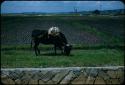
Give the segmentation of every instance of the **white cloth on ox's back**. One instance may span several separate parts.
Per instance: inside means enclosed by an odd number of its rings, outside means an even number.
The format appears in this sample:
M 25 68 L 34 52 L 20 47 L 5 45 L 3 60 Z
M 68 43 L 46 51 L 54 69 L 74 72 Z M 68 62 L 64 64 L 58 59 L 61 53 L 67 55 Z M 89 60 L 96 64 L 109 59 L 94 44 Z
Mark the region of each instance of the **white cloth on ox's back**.
M 48 34 L 48 35 L 55 36 L 59 35 L 60 30 L 59 29 L 58 27 L 51 27 L 50 29 L 49 27 Z

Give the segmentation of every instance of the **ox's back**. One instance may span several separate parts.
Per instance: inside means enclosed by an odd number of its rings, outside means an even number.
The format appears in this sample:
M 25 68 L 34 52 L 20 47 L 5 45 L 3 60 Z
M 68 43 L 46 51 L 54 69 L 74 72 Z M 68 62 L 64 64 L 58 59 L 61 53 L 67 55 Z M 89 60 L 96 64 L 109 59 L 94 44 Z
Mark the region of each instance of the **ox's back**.
M 46 30 L 38 30 L 36 29 L 32 31 L 32 35 L 31 35 L 33 40 L 34 40 L 35 43 L 40 43 L 47 44 L 51 44 L 50 40 L 51 42 L 51 40 L 48 39 L 48 31 Z
M 36 29 L 32 31 L 32 35 L 30 35 L 34 38 L 37 37 L 41 35 L 43 35 L 47 33 L 47 30 L 40 30 Z
M 59 35 L 57 36 L 52 37 L 54 36 L 52 36 L 48 37 L 48 31 L 46 30 L 33 30 L 32 33 L 32 35 L 31 35 L 33 39 L 37 42 L 45 44 L 53 44 L 65 46 L 63 45 L 67 44 L 67 41 L 64 34 L 60 32 L 59 31 Z

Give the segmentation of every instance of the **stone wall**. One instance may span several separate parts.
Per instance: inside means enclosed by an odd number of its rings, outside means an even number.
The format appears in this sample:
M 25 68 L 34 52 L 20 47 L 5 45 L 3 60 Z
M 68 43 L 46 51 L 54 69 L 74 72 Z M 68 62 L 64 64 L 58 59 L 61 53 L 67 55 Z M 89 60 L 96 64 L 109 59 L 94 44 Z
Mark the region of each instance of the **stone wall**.
M 45 84 L 43 85 L 48 84 L 122 84 L 124 81 L 124 66 L 116 66 L 112 67 L 75 67 L 57 68 L 18 68 L 8 69 L 10 68 L 4 69 L 2 67 L 1 72 L 1 82 L 4 84 L 30 84 L 40 84 L 38 85 Z

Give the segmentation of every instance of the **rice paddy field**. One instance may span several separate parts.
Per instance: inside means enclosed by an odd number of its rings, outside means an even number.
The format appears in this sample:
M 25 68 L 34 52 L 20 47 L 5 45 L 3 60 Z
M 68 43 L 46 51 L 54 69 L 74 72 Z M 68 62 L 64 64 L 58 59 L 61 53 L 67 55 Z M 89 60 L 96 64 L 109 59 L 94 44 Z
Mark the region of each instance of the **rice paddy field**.
M 111 66 L 124 65 L 124 42 L 125 36 L 124 38 L 125 29 L 124 31 L 125 26 L 124 24 L 125 20 L 125 16 L 106 16 L 96 15 L 98 16 L 92 15 L 94 16 L 1 16 L 1 67 L 3 68 L 7 68 L 14 67 L 12 68 L 19 67 L 59 67 L 80 66 Z M 53 45 L 40 45 L 41 54 L 39 56 L 35 56 L 34 50 L 30 48 L 31 37 L 31 33 L 33 29 L 48 29 L 53 26 L 58 26 L 60 29 L 65 35 L 69 43 L 73 45 L 73 48 L 71 53 L 70 56 L 66 56 L 61 54 L 59 50 L 57 55 L 54 55 Z

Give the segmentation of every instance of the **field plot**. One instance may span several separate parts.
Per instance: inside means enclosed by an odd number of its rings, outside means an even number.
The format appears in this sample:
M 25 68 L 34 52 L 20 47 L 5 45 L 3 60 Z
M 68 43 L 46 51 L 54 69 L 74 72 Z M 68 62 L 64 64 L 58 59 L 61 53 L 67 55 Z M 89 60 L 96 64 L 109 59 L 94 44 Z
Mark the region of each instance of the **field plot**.
M 124 21 L 125 16 L 2 16 L 1 23 L 1 67 L 5 68 L 8 67 L 53 67 L 84 66 L 109 66 L 116 65 L 114 66 L 120 65 L 124 65 L 124 50 L 122 49 L 124 46 L 124 25 L 125 19 Z M 70 44 L 73 44 L 73 49 L 70 56 L 61 55 L 58 51 L 58 55 L 54 55 L 53 52 L 53 46 L 47 46 L 41 45 L 40 50 L 41 48 L 41 55 L 39 56 L 35 56 L 34 51 L 30 49 L 31 35 L 31 31 L 34 29 L 48 29 L 52 26 L 58 26 L 65 35 L 67 39 Z
M 1 28 L 2 33 L 1 36 L 2 40 L 2 44 L 29 44 L 31 39 L 31 31 L 34 29 L 44 29 L 48 30 L 50 27 L 54 26 L 58 26 L 60 29 L 66 36 L 69 42 L 73 44 L 82 44 L 93 45 L 97 44 L 110 45 L 119 45 L 124 44 L 124 23 L 125 21 L 124 16 L 115 16 L 117 17 L 109 16 L 2 16 L 1 19 Z

